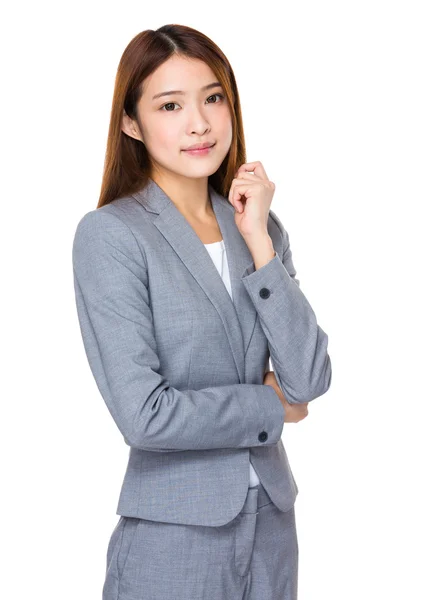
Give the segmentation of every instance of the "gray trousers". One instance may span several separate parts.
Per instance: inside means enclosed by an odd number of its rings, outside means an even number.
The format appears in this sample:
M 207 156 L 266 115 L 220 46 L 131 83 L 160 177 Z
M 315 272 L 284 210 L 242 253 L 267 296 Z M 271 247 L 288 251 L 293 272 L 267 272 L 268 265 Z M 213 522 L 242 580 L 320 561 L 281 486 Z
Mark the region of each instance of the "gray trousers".
M 249 487 L 243 508 L 236 518 L 225 525 L 217 527 L 188 525 L 153 521 L 137 518 L 121 516 L 111 536 L 108 547 L 106 576 L 103 588 L 103 600 L 297 600 L 298 578 L 298 546 L 294 506 L 284 513 L 273 504 L 263 486 Z

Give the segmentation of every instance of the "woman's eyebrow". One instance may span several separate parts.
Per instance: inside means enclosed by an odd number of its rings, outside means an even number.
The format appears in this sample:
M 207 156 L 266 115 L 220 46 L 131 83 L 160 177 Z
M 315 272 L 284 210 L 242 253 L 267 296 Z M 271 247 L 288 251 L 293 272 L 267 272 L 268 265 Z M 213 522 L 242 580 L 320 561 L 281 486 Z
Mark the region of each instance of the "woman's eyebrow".
M 167 91 L 156 94 L 153 96 L 152 100 L 154 100 L 160 97 L 174 94 L 176 95 L 180 94 L 181 95 L 185 95 L 186 92 L 179 90 L 169 90 L 171 91 Z M 216 87 L 222 87 L 220 83 L 218 82 L 213 82 L 201 88 L 201 91 L 205 91 Z

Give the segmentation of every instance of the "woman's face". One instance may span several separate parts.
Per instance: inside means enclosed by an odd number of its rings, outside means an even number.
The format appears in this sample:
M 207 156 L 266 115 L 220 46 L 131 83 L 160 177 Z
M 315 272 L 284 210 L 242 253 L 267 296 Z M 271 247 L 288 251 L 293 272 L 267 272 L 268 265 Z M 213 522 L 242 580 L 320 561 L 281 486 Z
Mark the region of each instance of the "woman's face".
M 221 86 L 205 87 L 216 82 L 216 78 L 211 68 L 202 61 L 173 56 L 143 81 L 143 93 L 137 107 L 141 126 L 141 136 L 136 128 L 137 124 L 124 115 L 123 130 L 129 135 L 144 142 L 155 169 L 171 171 L 186 177 L 195 178 L 206 178 L 217 171 L 228 152 L 232 141 L 232 124 L 230 108 Z M 214 147 L 205 155 L 192 155 L 183 150 L 191 145 L 206 142 L 215 143 Z M 159 97 L 152 97 L 171 91 L 175 91 Z

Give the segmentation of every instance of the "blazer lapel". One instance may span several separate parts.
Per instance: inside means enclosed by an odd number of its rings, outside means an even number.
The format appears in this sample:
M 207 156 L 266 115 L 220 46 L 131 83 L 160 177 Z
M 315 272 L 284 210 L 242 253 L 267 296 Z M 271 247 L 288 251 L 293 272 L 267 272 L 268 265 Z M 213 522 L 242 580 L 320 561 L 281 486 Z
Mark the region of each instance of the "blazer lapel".
M 256 321 L 257 313 L 241 280 L 242 276 L 254 268 L 254 262 L 246 244 L 237 227 L 234 218 L 234 208 L 226 198 L 222 196 L 210 185 L 208 186 L 211 202 L 225 245 L 229 267 L 233 302 L 207 250 L 191 225 L 160 186 L 150 179 L 147 186 L 132 196 L 147 209 L 158 215 L 153 222 L 201 287 L 220 315 L 232 352 L 241 384 L 245 382 L 245 354 Z

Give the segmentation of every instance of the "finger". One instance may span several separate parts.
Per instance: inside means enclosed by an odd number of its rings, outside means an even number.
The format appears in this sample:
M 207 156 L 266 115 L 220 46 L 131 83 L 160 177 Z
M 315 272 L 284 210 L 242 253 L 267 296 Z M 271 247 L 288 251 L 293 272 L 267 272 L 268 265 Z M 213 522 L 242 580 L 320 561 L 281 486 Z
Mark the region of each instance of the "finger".
M 254 180 L 249 177 L 245 178 L 245 175 L 233 180 L 230 191 L 230 198 L 232 204 L 238 212 L 242 213 L 244 210 L 244 204 L 241 198 L 244 196 L 244 192 L 238 196 L 235 192 L 236 186 L 241 184 L 243 181 L 247 181 L 253 184 Z
M 254 172 L 254 174 L 258 176 L 262 179 L 268 179 L 265 169 L 260 161 L 253 162 L 245 163 L 241 165 L 237 171 L 237 173 L 246 172 Z
M 228 200 L 235 210 L 241 213 L 243 209 L 243 206 L 242 201 L 238 200 L 240 199 L 235 200 L 233 196 L 234 184 L 235 186 L 235 179 L 232 183 L 228 196 Z
M 255 173 L 256 172 L 242 170 L 238 169 L 235 174 L 235 178 L 246 178 L 250 180 L 254 180 L 257 179 L 264 180 L 260 176 Z
M 244 180 L 249 181 L 261 181 L 259 182 L 265 181 L 265 179 L 260 177 L 254 173 L 246 172 L 241 172 L 236 174 L 236 179 L 240 181 Z
M 237 206 L 239 211 L 242 212 L 244 208 L 244 201 L 249 196 L 252 186 L 252 182 L 248 183 L 241 183 L 232 185 L 231 189 L 229 193 L 229 198 L 233 206 Z
M 242 213 L 244 209 L 243 202 L 240 200 L 233 200 L 229 199 L 231 204 L 233 207 L 237 212 Z
M 235 209 L 237 211 L 241 213 L 242 213 L 244 209 L 243 200 L 241 200 L 242 194 L 236 193 L 236 188 L 238 179 L 237 181 L 235 178 L 232 182 L 231 188 L 230 188 L 228 196 L 229 201 Z

